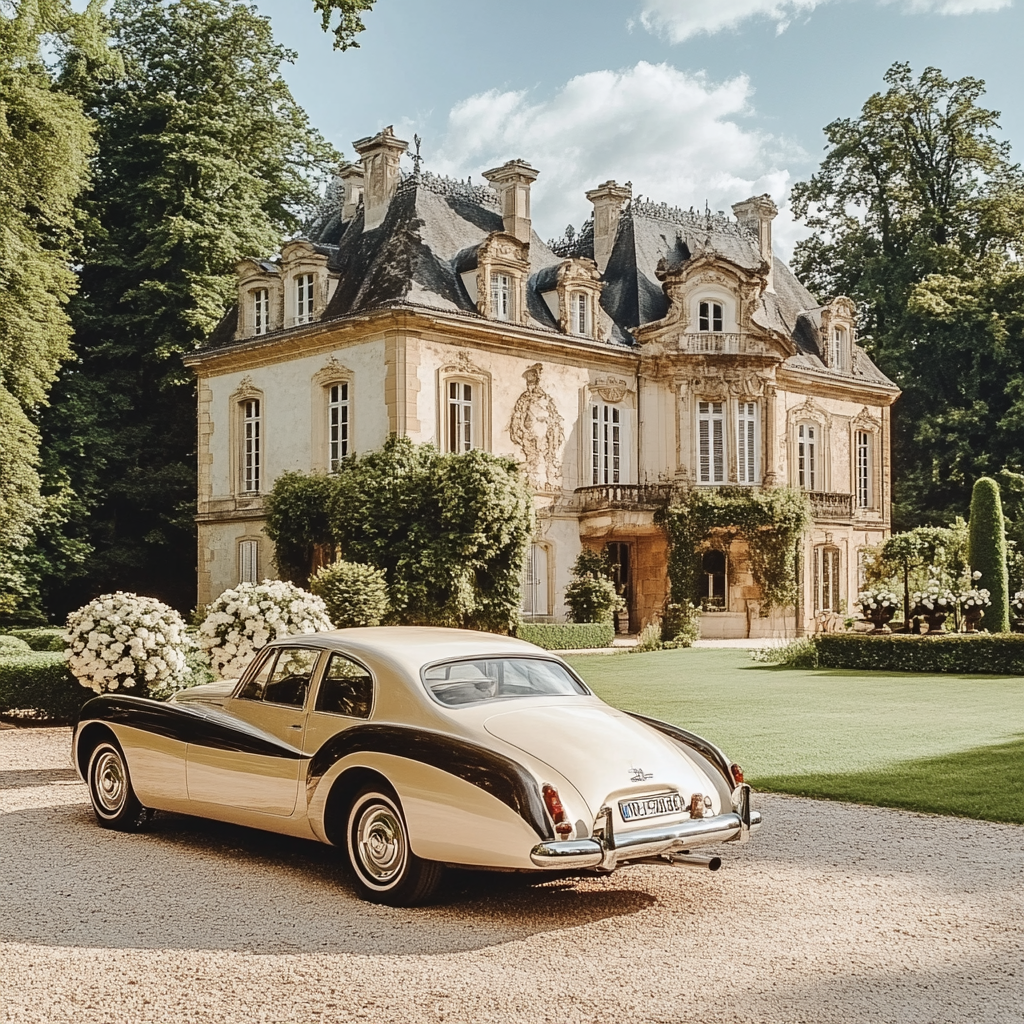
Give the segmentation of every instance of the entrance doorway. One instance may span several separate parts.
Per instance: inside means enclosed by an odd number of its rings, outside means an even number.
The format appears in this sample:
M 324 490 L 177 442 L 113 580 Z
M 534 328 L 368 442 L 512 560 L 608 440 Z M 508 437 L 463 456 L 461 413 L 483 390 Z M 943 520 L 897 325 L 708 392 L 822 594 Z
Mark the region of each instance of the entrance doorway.
M 629 632 L 633 614 L 634 603 L 633 598 L 631 545 L 625 542 L 609 542 L 605 549 L 606 556 L 612 567 L 612 578 L 618 593 L 626 602 L 626 611 L 624 615 L 620 613 L 616 623 L 616 631 L 620 633 Z

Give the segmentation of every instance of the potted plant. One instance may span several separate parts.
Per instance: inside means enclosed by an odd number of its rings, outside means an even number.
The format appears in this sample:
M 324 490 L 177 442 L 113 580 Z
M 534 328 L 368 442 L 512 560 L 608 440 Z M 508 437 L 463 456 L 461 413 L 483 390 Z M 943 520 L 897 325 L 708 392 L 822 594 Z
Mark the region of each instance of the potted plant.
M 955 594 L 936 578 L 931 578 L 923 591 L 916 591 L 912 596 L 914 606 L 912 614 L 924 618 L 928 624 L 928 635 L 942 634 L 944 621 L 954 611 L 957 599 Z
M 1013 628 L 1014 632 L 1024 632 L 1024 590 L 1015 592 L 1011 600 L 1010 605 L 1013 617 Z
M 872 634 L 890 634 L 891 630 L 888 624 L 893 618 L 899 603 L 897 595 L 891 591 L 881 588 L 864 590 L 858 596 L 857 602 L 865 619 L 873 624 Z
M 985 613 L 985 609 L 991 605 L 991 596 L 989 590 L 976 588 L 962 590 L 957 596 L 962 620 L 965 632 L 970 633 L 977 632 L 977 627 Z M 980 579 L 982 574 L 976 570 L 971 577 L 974 582 Z

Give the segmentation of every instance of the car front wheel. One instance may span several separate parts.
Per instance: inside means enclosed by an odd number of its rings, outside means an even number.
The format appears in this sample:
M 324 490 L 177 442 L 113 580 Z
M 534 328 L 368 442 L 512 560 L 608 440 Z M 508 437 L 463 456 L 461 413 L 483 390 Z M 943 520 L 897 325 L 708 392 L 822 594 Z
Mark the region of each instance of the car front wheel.
M 138 800 L 133 791 L 126 761 L 120 748 L 114 741 L 103 741 L 97 745 L 90 756 L 87 775 L 91 800 L 98 823 L 103 827 L 123 831 L 137 831 L 147 818 L 147 813 Z
M 441 864 L 419 858 L 412 852 L 406 823 L 396 796 L 385 788 L 372 786 L 363 789 L 357 794 L 350 807 L 346 828 L 348 854 L 361 898 L 369 901 L 394 906 L 414 906 L 424 902 L 437 890 L 444 870 Z

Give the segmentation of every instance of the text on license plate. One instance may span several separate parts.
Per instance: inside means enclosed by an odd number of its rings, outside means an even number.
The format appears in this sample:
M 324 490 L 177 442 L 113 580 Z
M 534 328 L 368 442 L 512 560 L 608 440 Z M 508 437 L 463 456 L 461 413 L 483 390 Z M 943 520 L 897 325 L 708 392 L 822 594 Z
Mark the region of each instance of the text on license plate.
M 620 812 L 623 820 L 628 821 L 678 813 L 682 811 L 684 806 L 681 798 L 678 793 L 666 793 L 653 795 L 637 799 L 620 801 Z

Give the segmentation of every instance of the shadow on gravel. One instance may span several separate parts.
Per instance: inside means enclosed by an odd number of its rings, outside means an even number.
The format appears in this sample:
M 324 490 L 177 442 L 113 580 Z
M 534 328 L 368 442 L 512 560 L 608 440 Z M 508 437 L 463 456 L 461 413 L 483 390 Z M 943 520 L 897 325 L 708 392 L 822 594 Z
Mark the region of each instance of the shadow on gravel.
M 9 789 L 15 789 L 69 782 L 80 782 L 79 778 L 74 769 L 27 769 L 0 771 L 0 790 Z
M 629 874 L 580 885 L 572 880 L 531 881 L 532 876 L 451 870 L 444 889 L 432 906 L 407 911 L 372 905 L 357 899 L 339 852 L 321 844 L 185 816 L 158 814 L 146 833 L 131 835 L 98 829 L 87 803 L 27 809 L 0 815 L 0 862 L 9 866 L 0 880 L 0 940 L 53 946 L 162 949 L 212 949 L 264 954 L 324 952 L 373 956 L 443 954 L 481 949 L 542 933 L 556 933 L 605 919 L 637 914 L 658 901 L 651 893 L 629 889 Z

